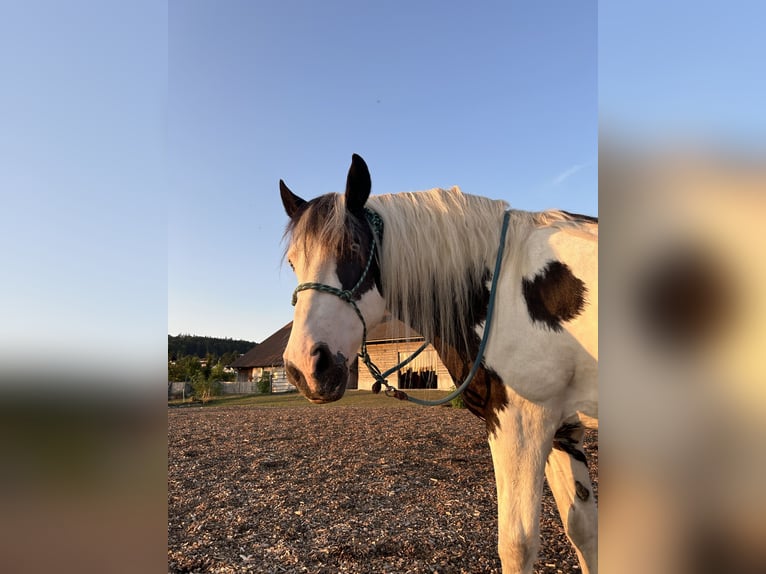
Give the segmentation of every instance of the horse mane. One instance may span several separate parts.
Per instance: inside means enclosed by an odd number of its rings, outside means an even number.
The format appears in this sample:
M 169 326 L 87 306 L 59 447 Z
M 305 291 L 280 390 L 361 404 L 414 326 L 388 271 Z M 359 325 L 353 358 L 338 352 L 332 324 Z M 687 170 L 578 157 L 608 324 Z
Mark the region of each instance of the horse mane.
M 416 329 L 430 342 L 439 339 L 443 346 L 466 343 L 470 335 L 465 329 L 472 321 L 476 305 L 475 294 L 484 292 L 486 281 L 490 279 L 487 270 L 493 268 L 500 235 L 502 216 L 507 207 L 505 202 L 464 194 L 456 187 L 451 188 L 373 196 L 367 202 L 368 207 L 378 212 L 384 222 L 383 245 L 381 251 L 381 277 L 387 307 L 405 323 Z
M 462 193 L 456 185 L 449 189 L 436 189 L 371 196 L 365 205 L 378 213 L 384 222 L 383 241 L 378 251 L 379 264 L 386 307 L 403 322 L 420 332 L 430 342 L 441 341 L 442 347 L 466 344 L 471 335 L 467 330 L 475 324 L 476 292 L 483 293 L 488 287 L 498 248 L 503 214 L 509 208 L 506 202 Z M 288 224 L 285 234 L 294 245 L 300 245 L 312 257 L 330 257 L 353 248 L 361 236 L 360 226 L 367 226 L 365 221 L 347 211 L 343 194 L 330 193 L 307 202 Z M 525 235 L 534 227 L 555 227 L 578 226 L 594 221 L 591 217 L 560 211 L 529 212 L 511 209 L 511 220 L 506 241 L 506 264 L 521 266 L 520 253 Z

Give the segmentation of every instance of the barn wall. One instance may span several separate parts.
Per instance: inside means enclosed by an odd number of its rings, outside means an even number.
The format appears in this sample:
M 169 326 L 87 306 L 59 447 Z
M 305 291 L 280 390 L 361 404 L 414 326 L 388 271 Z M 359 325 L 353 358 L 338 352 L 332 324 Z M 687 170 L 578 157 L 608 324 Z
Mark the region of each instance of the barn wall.
M 250 367 L 243 368 L 242 366 L 237 369 L 237 375 L 236 382 L 241 383 L 258 380 L 260 377 L 260 371 L 263 369 L 258 369 Z
M 272 392 L 275 393 L 297 391 L 297 389 L 292 384 L 288 382 L 286 372 L 284 367 L 276 367 L 272 369 Z
M 385 371 L 399 362 L 399 353 L 409 355 L 415 352 L 422 344 L 422 341 L 382 343 L 368 343 L 367 350 L 373 362 L 379 367 L 381 371 Z M 436 355 L 435 360 L 436 371 L 438 376 L 438 389 L 443 390 L 449 390 L 455 385 L 442 361 Z M 371 390 L 374 380 L 365 365 L 360 360 L 359 365 L 358 389 Z M 389 383 L 396 386 L 397 382 L 396 374 L 389 378 Z M 431 344 L 423 352 L 435 351 Z

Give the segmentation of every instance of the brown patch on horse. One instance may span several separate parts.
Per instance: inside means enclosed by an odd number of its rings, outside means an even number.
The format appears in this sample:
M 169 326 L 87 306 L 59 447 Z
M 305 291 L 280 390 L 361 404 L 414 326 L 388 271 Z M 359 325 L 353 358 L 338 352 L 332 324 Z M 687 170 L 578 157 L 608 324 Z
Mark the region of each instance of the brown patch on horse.
M 522 290 L 530 318 L 535 322 L 557 332 L 562 331 L 562 324 L 578 316 L 584 308 L 586 303 L 585 297 L 587 290 L 583 281 L 574 275 L 569 267 L 561 261 L 549 261 L 532 279 L 522 278 Z
M 587 487 L 586 487 L 580 482 L 576 480 L 575 483 L 576 496 L 582 501 L 584 502 L 588 500 L 590 496 L 590 492 Z
M 488 433 L 493 436 L 499 428 L 499 420 L 498 413 L 507 407 L 508 400 L 504 384 L 497 373 L 491 369 L 481 366 L 477 371 L 475 376 L 462 395 L 464 403 L 470 412 L 485 421 Z M 460 385 L 468 375 L 473 365 L 475 353 L 469 358 L 457 351 L 454 346 L 440 352 L 440 356 L 456 385 Z
M 464 404 L 474 414 L 485 421 L 488 433 L 493 436 L 499 428 L 499 420 L 498 413 L 507 407 L 508 400 L 504 383 L 494 371 L 481 367 L 473 381 L 463 393 Z
M 585 454 L 581 447 L 581 435 L 583 427 L 580 423 L 564 423 L 555 433 L 552 447 L 567 453 L 575 460 L 581 462 L 587 466 L 587 459 Z

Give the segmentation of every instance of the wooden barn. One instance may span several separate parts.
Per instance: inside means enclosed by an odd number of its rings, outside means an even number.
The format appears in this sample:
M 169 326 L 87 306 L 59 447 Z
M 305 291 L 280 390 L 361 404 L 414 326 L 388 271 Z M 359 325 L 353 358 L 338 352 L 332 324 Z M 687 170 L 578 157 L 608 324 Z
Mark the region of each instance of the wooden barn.
M 234 361 L 229 367 L 236 369 L 237 375 L 236 381 L 232 383 L 224 383 L 221 390 L 226 394 L 249 394 L 258 392 L 257 383 L 265 373 L 271 376 L 272 392 L 284 392 L 297 390 L 288 382 L 282 357 L 289 338 L 293 322 L 290 322 L 249 351 Z
M 387 313 L 382 322 L 368 333 L 367 349 L 372 361 L 383 371 L 406 359 L 424 343 L 423 336 Z M 432 345 L 428 345 L 421 354 L 399 372 L 396 378 L 389 377 L 389 383 L 401 389 L 431 389 L 450 390 L 454 385 L 453 380 Z M 374 380 L 365 365 L 360 362 L 358 388 L 371 390 Z

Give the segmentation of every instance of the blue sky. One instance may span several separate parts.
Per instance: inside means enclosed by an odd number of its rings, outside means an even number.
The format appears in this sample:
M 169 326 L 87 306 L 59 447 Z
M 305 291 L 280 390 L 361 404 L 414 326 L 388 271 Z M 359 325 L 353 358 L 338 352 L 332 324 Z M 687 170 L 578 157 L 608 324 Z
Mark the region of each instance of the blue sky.
M 296 282 L 288 267 L 282 265 L 282 233 L 286 219 L 278 195 L 278 180 L 282 177 L 295 192 L 307 197 L 343 189 L 352 152 L 362 154 L 371 168 L 374 194 L 460 185 L 464 192 L 505 199 L 514 207 L 534 210 L 555 207 L 597 214 L 597 15 L 595 2 L 487 2 L 479 4 L 432 2 L 280 2 L 171 2 L 169 11 L 168 214 L 168 333 L 189 333 L 261 340 L 291 319 L 290 294 Z

